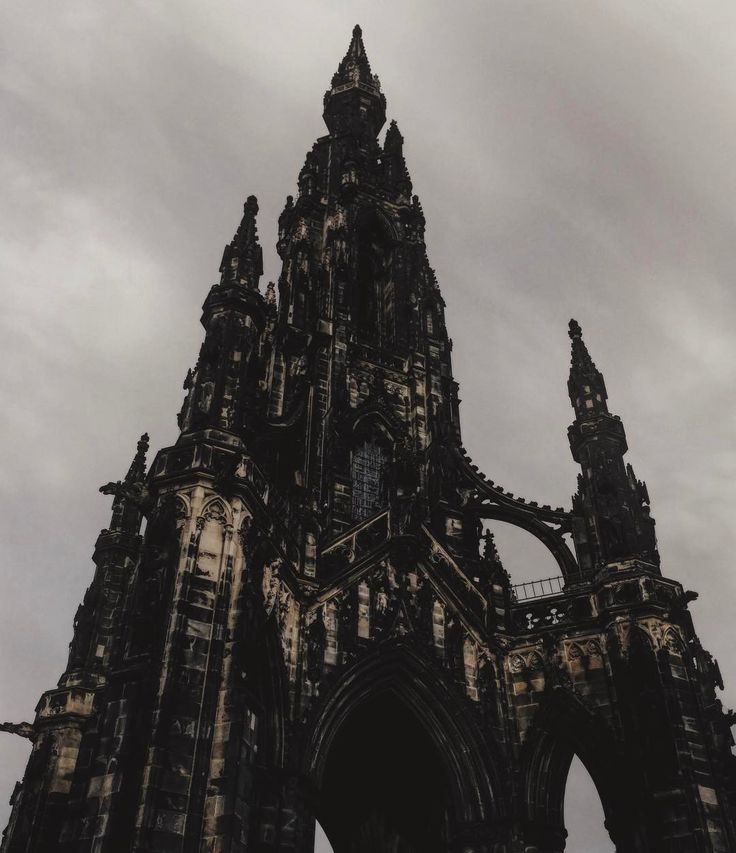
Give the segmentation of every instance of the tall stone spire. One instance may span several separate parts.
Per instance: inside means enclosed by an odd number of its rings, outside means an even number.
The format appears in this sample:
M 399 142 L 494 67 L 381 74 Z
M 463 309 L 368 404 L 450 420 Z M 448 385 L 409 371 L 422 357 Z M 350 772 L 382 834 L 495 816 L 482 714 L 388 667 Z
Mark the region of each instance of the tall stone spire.
M 581 569 L 591 571 L 607 566 L 629 566 L 632 561 L 639 561 L 655 569 L 659 564 L 653 520 L 650 515 L 648 493 L 645 484 L 637 480 L 632 467 L 624 463 L 624 456 L 628 449 L 624 427 L 619 417 L 608 412 L 606 387 L 602 374 L 596 367 L 583 340 L 581 327 L 574 319 L 569 324 L 572 352 L 568 390 L 576 418 L 567 431 L 573 457 L 581 466 L 582 472 L 578 479 L 578 492 L 573 498 L 573 507 L 577 520 L 575 542 Z

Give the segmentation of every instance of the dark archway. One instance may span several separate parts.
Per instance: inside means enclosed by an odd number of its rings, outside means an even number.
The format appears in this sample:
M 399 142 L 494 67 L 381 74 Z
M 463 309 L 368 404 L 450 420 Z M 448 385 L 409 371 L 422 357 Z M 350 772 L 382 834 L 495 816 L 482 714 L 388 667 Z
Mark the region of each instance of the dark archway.
M 399 853 L 430 853 L 446 849 L 445 833 L 450 809 L 448 783 L 442 761 L 429 735 L 413 714 L 392 691 L 384 689 L 364 702 L 349 715 L 334 738 L 326 762 L 318 817 L 325 830 L 336 853 L 395 851 Z
M 595 785 L 605 814 L 605 825 L 617 850 L 632 853 L 646 850 L 643 828 L 640 820 L 637 792 L 608 724 L 597 714 L 586 707 L 573 695 L 561 688 L 555 688 L 547 694 L 535 718 L 533 727 L 525 743 L 523 769 L 525 809 L 525 838 L 531 850 L 562 851 L 565 845 L 564 804 L 565 792 L 570 766 L 575 755 L 580 759 Z
M 501 831 L 507 816 L 499 813 L 495 791 L 500 788 L 506 762 L 463 702 L 413 645 L 391 641 L 347 670 L 321 704 L 304 757 L 304 770 L 314 793 L 314 813 L 328 834 L 336 853 L 346 850 L 401 851 L 454 849 L 453 844 L 485 843 Z M 367 760 L 382 755 L 382 766 L 372 765 L 366 776 L 384 786 L 393 779 L 402 780 L 398 790 L 418 792 L 413 802 L 424 802 L 421 812 L 424 828 L 420 827 L 415 812 L 407 811 L 415 816 L 396 830 L 395 815 L 380 798 L 372 798 L 373 787 L 367 797 L 375 814 L 356 811 L 344 798 L 351 798 L 351 767 L 359 771 L 361 759 L 357 751 L 362 737 L 370 744 Z M 367 818 L 366 833 L 374 833 L 372 846 L 349 847 L 356 839 L 346 839 L 333 813 L 344 808 L 354 819 Z M 437 820 L 427 824 L 430 803 Z
M 605 814 L 595 784 L 579 758 L 575 756 L 568 772 L 564 805 L 565 827 L 568 833 L 565 853 L 613 853 L 615 848 L 605 827 Z

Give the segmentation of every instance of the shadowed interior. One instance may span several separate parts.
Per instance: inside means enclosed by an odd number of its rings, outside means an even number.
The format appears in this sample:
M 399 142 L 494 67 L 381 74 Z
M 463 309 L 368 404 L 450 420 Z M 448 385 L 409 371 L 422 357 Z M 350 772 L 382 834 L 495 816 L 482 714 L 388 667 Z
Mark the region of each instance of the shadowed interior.
M 429 853 L 445 849 L 444 840 L 447 809 L 447 789 L 443 767 L 433 744 L 421 724 L 393 693 L 384 691 L 365 702 L 348 717 L 335 737 L 328 756 L 318 817 L 336 853 L 348 853 L 388 851 L 392 853 Z

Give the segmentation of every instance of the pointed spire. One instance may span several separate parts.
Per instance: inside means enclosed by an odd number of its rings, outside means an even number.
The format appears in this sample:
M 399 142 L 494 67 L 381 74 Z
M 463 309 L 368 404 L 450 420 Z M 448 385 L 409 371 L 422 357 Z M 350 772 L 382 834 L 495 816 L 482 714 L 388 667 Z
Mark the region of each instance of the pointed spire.
M 576 319 L 571 319 L 569 323 L 569 335 L 572 341 L 571 354 L 571 363 L 568 387 L 571 402 L 575 410 L 578 419 L 588 419 L 608 412 L 606 401 L 607 394 L 603 377 L 596 367 L 582 338 L 582 330 Z
M 484 538 L 483 559 L 490 563 L 496 564 L 500 564 L 500 559 L 495 542 L 494 536 L 490 529 L 485 530 Z
M 352 134 L 358 136 L 371 135 L 374 139 L 385 122 L 385 99 L 381 92 L 380 82 L 377 76 L 372 73 L 363 42 L 361 28 L 356 25 L 348 49 L 331 81 L 331 88 L 325 93 L 323 117 L 331 134 Z
M 386 133 L 383 149 L 383 161 L 387 179 L 397 187 L 401 195 L 408 200 L 411 196 L 412 190 L 411 180 L 403 153 L 403 147 L 404 139 L 395 120 L 392 120 Z
M 403 155 L 403 145 L 404 139 L 395 120 L 392 119 L 387 130 L 384 145 L 384 152 L 388 154 L 397 155 Z
M 144 480 L 146 469 L 146 455 L 149 448 L 149 436 L 145 432 L 140 438 L 137 445 L 137 451 L 124 480 L 126 484 L 138 483 Z
M 377 77 L 371 73 L 371 69 L 363 43 L 361 26 L 356 25 L 353 30 L 350 44 L 347 52 L 341 61 L 331 81 L 332 90 L 344 86 L 355 86 L 361 84 L 376 91 L 380 91 L 380 83 Z
M 258 203 L 256 197 L 252 195 L 247 198 L 244 207 L 243 217 L 239 227 L 230 244 L 226 246 L 220 268 L 222 284 L 234 281 L 256 290 L 263 271 L 262 250 L 258 241 L 256 218 L 258 211 Z

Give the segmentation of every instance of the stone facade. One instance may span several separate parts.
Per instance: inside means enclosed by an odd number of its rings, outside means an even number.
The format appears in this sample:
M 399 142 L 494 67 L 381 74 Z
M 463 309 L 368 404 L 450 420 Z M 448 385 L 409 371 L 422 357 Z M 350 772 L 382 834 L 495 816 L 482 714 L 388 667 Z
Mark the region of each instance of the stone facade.
M 698 642 L 687 607 L 694 594 L 662 575 L 646 487 L 623 460 L 627 449 L 622 421 L 608 412 L 606 388 L 573 320 L 569 390 L 575 416 L 568 438 L 581 472 L 571 510 L 540 506 L 503 490 L 483 475 L 463 450 L 444 303 L 425 251 L 424 217 L 404 160 L 402 135 L 393 121 L 379 144 L 386 104 L 357 28 L 323 102 L 328 133 L 313 144 L 279 221 L 280 282 L 259 290 L 262 260 L 256 229 L 257 201 L 251 196 L 202 310 L 205 338 L 195 367 L 187 373 L 178 442 L 159 451 L 147 472 L 145 435 L 126 477 L 101 489 L 113 497 L 112 520 L 95 545 L 95 574 L 76 615 L 68 665 L 57 687 L 42 695 L 33 725 L 7 727 L 34 741 L 28 768 L 16 790 L 2 851 L 311 851 L 318 817 L 338 853 L 345 851 L 455 851 L 465 853 L 556 853 L 566 846 L 562 801 L 572 755 L 579 755 L 600 792 L 609 832 L 618 852 L 736 850 L 731 722 L 717 698 L 718 666 Z M 512 587 L 483 520 L 513 523 L 539 539 L 559 563 L 560 578 Z

